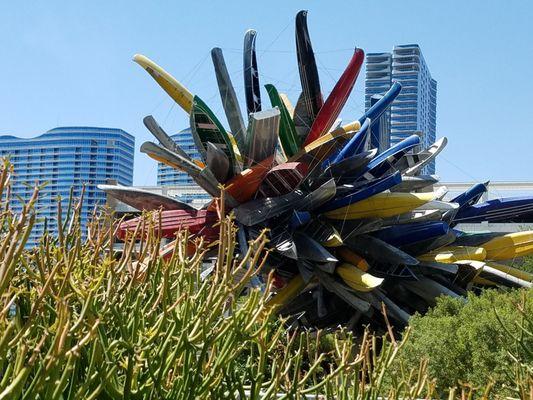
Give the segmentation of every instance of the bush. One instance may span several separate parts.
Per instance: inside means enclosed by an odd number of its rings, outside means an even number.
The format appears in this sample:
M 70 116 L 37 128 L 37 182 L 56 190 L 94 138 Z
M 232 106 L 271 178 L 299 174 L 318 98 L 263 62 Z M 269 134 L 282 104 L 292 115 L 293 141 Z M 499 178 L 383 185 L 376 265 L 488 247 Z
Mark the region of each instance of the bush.
M 467 302 L 449 297 L 440 297 L 436 306 L 424 316 L 417 315 L 410 320 L 411 336 L 399 358 L 396 370 L 402 365 L 408 368 L 418 365 L 421 359 L 428 359 L 428 370 L 430 377 L 436 379 L 440 390 L 467 382 L 477 386 L 483 386 L 492 381 L 497 392 L 506 393 L 516 388 L 515 375 L 511 353 L 525 365 L 532 366 L 533 335 L 525 335 L 523 329 L 528 323 L 524 318 L 533 316 L 533 290 L 522 289 L 503 292 L 492 290 L 485 291 L 479 296 L 469 295 Z

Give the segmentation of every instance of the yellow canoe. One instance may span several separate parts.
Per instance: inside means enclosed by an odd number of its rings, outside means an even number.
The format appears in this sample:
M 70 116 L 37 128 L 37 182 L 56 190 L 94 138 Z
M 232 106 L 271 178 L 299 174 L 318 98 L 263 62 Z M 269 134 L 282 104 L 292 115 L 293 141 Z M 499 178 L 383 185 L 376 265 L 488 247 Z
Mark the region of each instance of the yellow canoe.
M 170 97 L 188 113 L 190 113 L 192 109 L 193 97 L 192 93 L 187 90 L 184 86 L 171 75 L 161 67 L 144 55 L 137 54 L 133 56 L 133 60 L 149 73 L 152 77 L 166 92 Z
M 487 251 L 487 259 L 492 260 L 506 260 L 525 256 L 533 253 L 533 231 L 525 231 L 523 232 L 509 233 L 493 239 L 482 245 L 482 247 Z
M 533 282 L 533 274 L 510 266 L 493 262 L 486 262 L 487 265 L 502 272 L 519 279 L 530 282 Z
M 457 246 L 452 246 L 448 247 L 444 247 L 417 257 L 418 260 L 423 261 L 435 261 L 443 263 L 452 263 L 463 260 L 484 261 L 487 253 L 484 248 L 479 247 Z
M 346 263 L 344 263 L 336 268 L 336 272 L 342 279 L 346 284 L 357 291 L 368 292 L 372 290 L 381 285 L 383 279 L 374 276 L 366 272 L 361 271 L 361 270 L 353 265 Z
M 364 272 L 368 271 L 370 267 L 368 263 L 365 259 L 361 257 L 350 249 L 346 247 L 340 247 L 336 252 L 337 256 L 344 261 L 355 266 Z
M 297 161 L 305 160 L 309 162 L 311 166 L 315 165 L 323 161 L 337 150 L 343 147 L 348 142 L 355 132 L 359 131 L 361 126 L 358 121 L 354 121 L 319 137 L 291 157 L 289 161 Z
M 293 299 L 305 288 L 306 284 L 300 273 L 290 280 L 286 285 L 267 301 L 266 306 L 275 308 L 280 307 L 287 304 Z
M 338 220 L 347 220 L 367 218 L 385 218 L 405 213 L 417 208 L 434 199 L 436 195 L 432 192 L 427 193 L 380 193 L 358 202 L 325 213 L 325 217 Z

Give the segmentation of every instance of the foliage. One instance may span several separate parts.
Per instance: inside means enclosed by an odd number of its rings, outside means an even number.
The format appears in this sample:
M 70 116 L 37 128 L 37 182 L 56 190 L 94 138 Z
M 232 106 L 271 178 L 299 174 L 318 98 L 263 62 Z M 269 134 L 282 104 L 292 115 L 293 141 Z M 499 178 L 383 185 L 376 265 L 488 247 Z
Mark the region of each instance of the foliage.
M 417 315 L 410 320 L 411 337 L 397 361 L 395 368 L 399 370 L 402 366 L 407 368 L 416 366 L 423 359 L 428 359 L 428 374 L 438 382 L 439 389 L 453 387 L 462 382 L 468 382 L 478 387 L 484 386 L 489 381 L 494 382 L 494 389 L 501 393 L 509 393 L 518 390 L 514 368 L 518 362 L 529 368 L 529 377 L 522 380 L 526 383 L 533 378 L 531 371 L 533 364 L 533 337 L 531 327 L 533 311 L 533 290 L 522 289 L 505 292 L 493 290 L 486 290 L 480 296 L 469 295 L 467 302 L 449 297 L 440 297 L 436 306 L 424 316 Z

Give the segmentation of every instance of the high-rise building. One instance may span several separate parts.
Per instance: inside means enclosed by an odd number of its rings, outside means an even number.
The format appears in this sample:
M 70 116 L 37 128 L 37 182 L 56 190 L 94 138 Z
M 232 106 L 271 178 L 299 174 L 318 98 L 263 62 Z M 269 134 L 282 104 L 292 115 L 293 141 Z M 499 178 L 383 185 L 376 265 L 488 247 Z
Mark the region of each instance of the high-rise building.
M 200 206 L 211 200 L 211 196 L 195 183 L 194 181 L 187 173 L 179 171 L 162 163 L 158 163 L 157 186 L 173 186 L 173 194 L 177 196 L 180 200 L 191 204 Z M 202 159 L 194 142 L 190 128 L 187 128 L 170 137 L 190 156 L 195 159 Z
M 399 95 L 393 102 L 390 109 L 383 117 L 389 123 L 390 131 L 388 136 L 389 142 L 383 146 L 393 145 L 413 134 L 417 133 L 421 135 L 421 147 L 425 148 L 433 143 L 436 138 L 436 108 L 437 82 L 432 78 L 419 46 L 415 44 L 394 46 L 392 53 L 369 53 L 366 58 L 365 105 L 366 109 L 370 108 L 372 96 L 384 94 L 395 81 L 401 83 L 402 89 Z M 435 161 L 425 167 L 422 173 L 429 174 L 435 173 Z
M 97 188 L 98 183 L 114 182 L 124 185 L 131 185 L 133 176 L 134 144 L 134 137 L 120 129 L 88 127 L 59 127 L 33 138 L 22 138 L 11 136 L 0 136 L 0 157 L 9 157 L 14 168 L 12 195 L 12 207 L 15 212 L 20 212 L 23 204 L 17 198 L 27 201 L 31 196 L 35 184 L 43 185 L 36 207 L 38 217 L 28 243 L 29 246 L 37 244 L 46 227 L 51 234 L 57 233 L 57 198 L 61 197 L 63 217 L 68 206 L 71 187 L 75 198 L 79 198 L 85 185 L 81 213 L 81 224 L 83 233 L 95 206 L 105 204 L 106 194 Z

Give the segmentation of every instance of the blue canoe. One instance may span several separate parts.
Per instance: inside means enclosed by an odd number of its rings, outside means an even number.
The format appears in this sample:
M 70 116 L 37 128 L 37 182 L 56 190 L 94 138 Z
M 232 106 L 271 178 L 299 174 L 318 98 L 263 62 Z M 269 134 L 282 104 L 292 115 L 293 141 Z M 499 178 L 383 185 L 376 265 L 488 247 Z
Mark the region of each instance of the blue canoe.
M 390 226 L 373 233 L 372 235 L 394 246 L 399 247 L 405 246 L 429 239 L 433 239 L 447 234 L 450 229 L 447 223 L 440 221 L 435 222 L 413 223 Z
M 352 192 L 345 193 L 342 197 L 338 197 L 325 204 L 317 211 L 321 213 L 341 208 L 365 199 L 389 189 L 401 182 L 401 175 L 399 171 L 379 179 L 374 180 L 363 186 L 359 186 Z
M 456 214 L 453 220 L 454 223 L 468 223 L 488 221 L 491 222 L 531 222 L 533 219 L 533 196 L 526 196 L 522 197 L 513 197 L 490 200 L 486 202 L 463 208 Z
M 362 124 L 368 118 L 372 121 L 376 121 L 383 113 L 392 103 L 400 93 L 402 87 L 399 82 L 395 82 L 388 91 L 384 94 L 382 98 L 366 111 L 365 114 L 358 120 Z
M 460 208 L 467 206 L 471 206 L 475 204 L 479 201 L 483 194 L 487 192 L 488 188 L 489 181 L 484 183 L 476 184 L 463 193 L 451 200 L 451 202 L 459 204 Z
M 356 155 L 360 153 L 364 150 L 367 139 L 370 132 L 370 125 L 371 121 L 370 119 L 366 119 L 361 126 L 361 128 L 344 146 L 338 153 L 333 155 L 326 160 L 323 164 L 324 168 L 331 164 L 335 164 L 340 162 L 343 160 Z
M 367 179 L 372 179 L 381 177 L 393 167 L 394 163 L 415 147 L 420 144 L 420 137 L 417 135 L 412 135 L 396 144 L 377 156 L 369 163 L 364 172 L 363 177 Z

